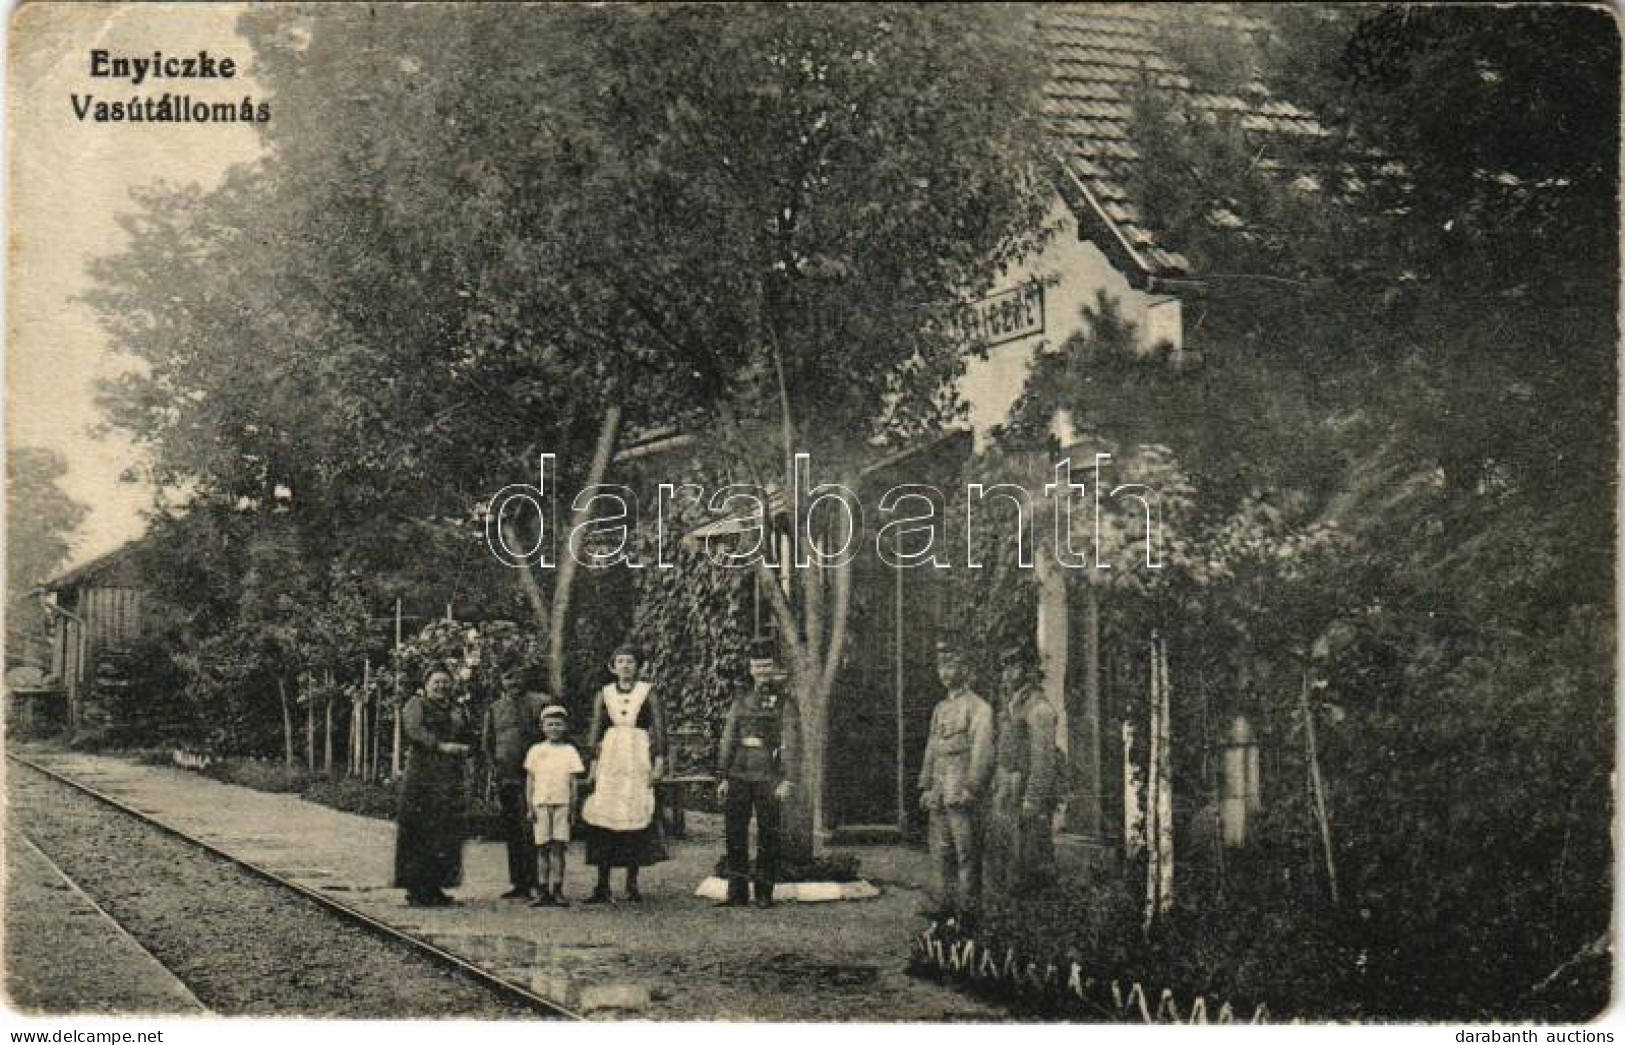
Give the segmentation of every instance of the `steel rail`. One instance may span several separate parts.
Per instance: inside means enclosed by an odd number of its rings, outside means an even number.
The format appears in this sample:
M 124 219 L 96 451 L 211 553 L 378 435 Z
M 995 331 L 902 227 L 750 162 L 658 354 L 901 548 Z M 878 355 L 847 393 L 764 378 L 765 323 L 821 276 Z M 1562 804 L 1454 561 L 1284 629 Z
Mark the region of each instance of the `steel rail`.
M 9 760 L 89 796 L 169 835 L 223 859 L 258 878 L 295 892 L 341 918 L 386 939 L 406 945 L 452 967 L 493 992 L 510 997 L 553 1018 L 581 1021 L 581 1015 L 524 987 L 489 972 L 475 964 L 429 942 L 377 919 L 340 901 L 241 858 L 136 809 L 82 782 L 40 765 L 13 752 L 7 752 Z

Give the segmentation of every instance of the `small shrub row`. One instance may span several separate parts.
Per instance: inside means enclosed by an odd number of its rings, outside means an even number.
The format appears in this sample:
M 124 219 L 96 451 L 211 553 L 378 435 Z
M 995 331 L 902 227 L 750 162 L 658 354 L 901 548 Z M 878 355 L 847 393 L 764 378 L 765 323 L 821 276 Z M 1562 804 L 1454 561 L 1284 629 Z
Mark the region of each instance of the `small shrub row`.
M 313 779 L 300 794 L 305 799 L 344 812 L 380 819 L 394 820 L 397 807 L 396 790 L 393 785 L 357 780 L 350 777 L 335 780 Z
M 312 782 L 313 777 L 307 770 L 296 765 L 291 767 L 282 762 L 251 759 L 221 759 L 211 762 L 199 770 L 203 775 L 221 782 L 243 786 L 265 792 L 302 794 Z
M 1270 1011 L 1266 1005 L 1240 1006 L 1199 995 L 1182 997 L 1170 988 L 1149 987 L 1139 982 L 1090 974 L 1079 961 L 1062 964 L 1018 951 L 1014 946 L 976 934 L 950 918 L 933 922 L 911 942 L 910 972 L 1002 1004 L 1016 1014 L 1036 1019 L 1084 1022 L 1116 1022 L 1152 1024 L 1270 1022 Z
M 225 758 L 211 761 L 196 770 L 212 779 L 271 793 L 297 794 L 306 800 L 341 811 L 378 819 L 393 820 L 397 810 L 397 788 L 392 781 L 365 781 L 351 777 L 328 777 L 319 773 L 313 774 L 303 767 L 272 760 Z M 472 837 L 498 838 L 501 834 L 495 802 L 477 793 L 471 796 L 467 809 L 467 825 Z M 163 761 L 173 761 L 171 755 Z
M 1189 887 L 1178 905 L 1149 932 L 1145 932 L 1142 907 L 1129 884 L 1116 874 L 1064 879 L 1015 896 L 989 892 L 973 931 L 950 920 L 936 927 L 923 942 L 937 941 L 947 962 L 964 943 L 974 941 L 975 969 L 940 969 L 928 946 L 916 971 L 992 997 L 1041 1018 L 1091 1020 L 1127 1018 L 1100 1010 L 1100 992 L 1116 981 L 1124 992 L 1141 983 L 1154 1016 L 1166 988 L 1185 1021 L 1197 998 L 1205 998 L 1206 1018 L 1215 1020 L 1220 1002 L 1230 1001 L 1237 1021 L 1249 1021 L 1262 1003 L 1274 1014 L 1331 1020 L 1361 1018 L 1393 1011 L 1362 978 L 1362 953 L 1338 937 L 1335 921 L 1300 897 L 1219 895 Z M 1063 987 L 1077 977 L 1095 985 L 1088 1004 Z M 1023 978 L 1034 968 L 1040 982 L 1011 981 L 1004 968 L 1011 955 Z M 999 975 L 986 975 L 983 954 L 996 956 Z

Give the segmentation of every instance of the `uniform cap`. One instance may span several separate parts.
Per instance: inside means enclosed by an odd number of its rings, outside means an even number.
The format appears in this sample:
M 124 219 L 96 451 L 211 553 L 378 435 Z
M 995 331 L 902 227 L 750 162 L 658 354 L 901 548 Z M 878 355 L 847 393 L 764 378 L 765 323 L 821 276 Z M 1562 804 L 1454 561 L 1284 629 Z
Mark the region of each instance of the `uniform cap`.
M 553 704 L 544 708 L 540 714 L 540 718 L 544 721 L 551 718 L 562 719 L 568 719 L 568 710 L 561 705 Z

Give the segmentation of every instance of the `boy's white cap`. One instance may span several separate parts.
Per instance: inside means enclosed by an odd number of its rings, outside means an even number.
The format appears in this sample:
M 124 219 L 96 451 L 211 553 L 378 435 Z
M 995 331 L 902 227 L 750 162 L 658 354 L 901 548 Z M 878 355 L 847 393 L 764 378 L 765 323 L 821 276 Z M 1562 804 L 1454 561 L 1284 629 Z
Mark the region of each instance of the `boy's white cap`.
M 568 712 L 566 708 L 557 704 L 552 704 L 544 708 L 540 714 L 540 719 L 557 718 L 568 718 Z

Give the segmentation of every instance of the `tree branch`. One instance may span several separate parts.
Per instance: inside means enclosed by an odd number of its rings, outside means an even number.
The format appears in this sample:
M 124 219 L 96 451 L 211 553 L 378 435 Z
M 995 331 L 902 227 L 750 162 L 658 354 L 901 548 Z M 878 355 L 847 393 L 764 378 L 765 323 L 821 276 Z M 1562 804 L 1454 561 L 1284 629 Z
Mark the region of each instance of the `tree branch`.
M 826 648 L 820 689 L 826 694 L 832 690 L 844 655 L 844 647 L 848 632 L 848 621 L 853 573 L 852 560 L 844 559 L 835 569 L 834 603 L 831 614 L 831 634 Z
M 575 549 L 567 544 L 565 554 L 559 564 L 552 611 L 549 621 L 550 681 L 555 699 L 562 699 L 565 691 L 564 658 L 571 593 L 578 566 Z M 622 409 L 618 402 L 612 402 L 605 412 L 583 490 L 602 484 L 610 463 L 620 428 Z M 584 512 L 572 509 L 572 535 Z

